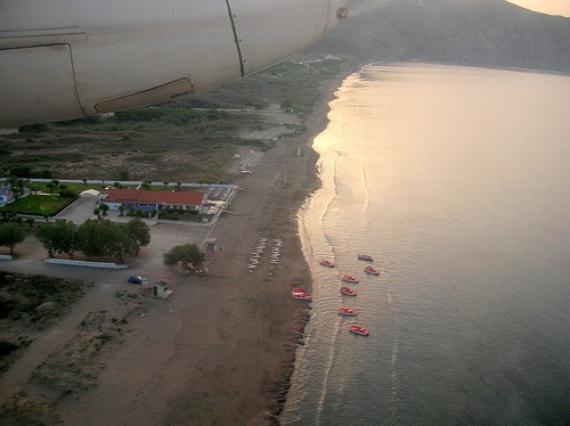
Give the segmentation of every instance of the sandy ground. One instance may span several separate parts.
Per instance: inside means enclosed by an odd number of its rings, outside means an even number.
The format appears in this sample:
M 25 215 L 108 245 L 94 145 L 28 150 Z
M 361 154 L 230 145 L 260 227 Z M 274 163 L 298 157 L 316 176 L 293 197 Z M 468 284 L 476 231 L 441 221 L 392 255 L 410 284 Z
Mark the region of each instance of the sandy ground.
M 291 300 L 291 287 L 310 287 L 310 274 L 302 253 L 298 235 L 296 213 L 304 199 L 318 184 L 315 174 L 316 153 L 308 145 L 327 123 L 328 103 L 341 79 L 323 83 L 323 97 L 305 123 L 308 132 L 297 138 L 286 139 L 264 155 L 251 175 L 244 176 L 237 182 L 242 189 L 231 206 L 232 213 L 224 216 L 213 233 L 222 249 L 209 257 L 212 272 L 207 278 L 179 277 L 174 285 L 174 294 L 166 301 L 149 299 L 145 303 L 145 309 L 130 319 L 128 331 L 120 344 L 113 345 L 100 356 L 105 365 L 96 386 L 58 401 L 57 409 L 67 425 L 250 425 L 275 424 L 284 400 L 293 366 L 295 349 L 307 318 L 307 305 Z M 92 275 L 97 286 L 56 327 L 34 342 L 28 351 L 0 380 L 0 400 L 4 400 L 13 392 L 22 388 L 32 393 L 38 390 L 26 383 L 26 378 L 45 355 L 64 345 L 87 312 L 107 308 L 118 311 L 116 294 L 122 274 L 97 272 Z M 278 267 L 270 271 L 268 255 L 259 269 L 252 273 L 246 269 L 249 255 L 259 237 L 283 239 L 282 260 Z M 162 266 L 144 263 L 137 267 L 150 267 L 159 275 Z

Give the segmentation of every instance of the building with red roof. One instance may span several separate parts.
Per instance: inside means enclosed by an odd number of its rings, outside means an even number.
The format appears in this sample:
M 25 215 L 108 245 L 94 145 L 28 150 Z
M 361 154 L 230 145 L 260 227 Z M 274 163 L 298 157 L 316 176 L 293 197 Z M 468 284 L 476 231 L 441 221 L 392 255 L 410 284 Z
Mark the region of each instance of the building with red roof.
M 204 201 L 204 193 L 192 191 L 180 191 L 176 192 L 127 189 L 110 189 L 102 192 L 102 202 L 109 206 L 110 210 L 119 210 L 121 205 L 127 210 L 133 210 L 148 213 L 154 213 L 163 209 L 188 210 L 199 211 Z

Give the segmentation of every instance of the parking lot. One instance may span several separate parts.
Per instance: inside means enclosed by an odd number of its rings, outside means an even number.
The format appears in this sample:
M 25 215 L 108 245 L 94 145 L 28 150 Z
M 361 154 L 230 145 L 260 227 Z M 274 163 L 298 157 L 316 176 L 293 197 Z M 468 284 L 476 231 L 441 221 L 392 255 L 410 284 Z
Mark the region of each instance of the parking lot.
M 55 216 L 55 219 L 64 219 L 74 223 L 77 225 L 81 225 L 90 218 L 93 217 L 93 212 L 96 206 L 97 201 L 97 197 L 88 196 L 80 197 L 65 209 Z
M 159 223 L 151 227 L 151 244 L 143 250 L 140 257 L 135 259 L 130 263 L 131 269 L 136 270 L 137 274 L 149 276 L 154 279 L 159 279 L 166 269 L 163 263 L 163 254 L 168 251 L 174 246 L 186 244 L 196 244 L 199 248 L 209 232 L 209 228 L 205 227 L 199 227 L 174 224 L 170 223 L 166 224 Z

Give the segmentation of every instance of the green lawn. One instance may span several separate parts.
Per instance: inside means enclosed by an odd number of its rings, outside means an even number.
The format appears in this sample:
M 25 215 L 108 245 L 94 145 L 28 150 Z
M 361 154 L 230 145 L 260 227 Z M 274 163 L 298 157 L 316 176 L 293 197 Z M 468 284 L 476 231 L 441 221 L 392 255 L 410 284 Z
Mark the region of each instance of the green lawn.
M 16 213 L 38 215 L 44 216 L 45 215 L 52 216 L 56 214 L 61 210 L 75 200 L 71 197 L 49 196 L 35 195 L 31 195 L 18 200 L 4 208 L 5 211 Z
M 59 183 L 64 186 L 69 190 L 75 192 L 78 196 L 82 192 L 89 189 L 95 189 L 99 191 L 103 189 L 104 185 L 98 184 L 100 185 L 94 184 L 85 185 L 82 183 Z M 31 190 L 34 191 L 50 192 L 48 186 L 47 188 L 47 183 L 32 182 L 25 185 Z M 109 186 L 108 184 L 104 186 Z

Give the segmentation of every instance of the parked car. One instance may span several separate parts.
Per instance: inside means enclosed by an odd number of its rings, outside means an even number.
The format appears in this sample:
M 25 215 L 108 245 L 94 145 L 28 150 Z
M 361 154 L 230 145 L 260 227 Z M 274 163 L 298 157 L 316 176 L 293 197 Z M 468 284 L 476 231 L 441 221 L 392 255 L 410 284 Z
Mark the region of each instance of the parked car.
M 142 276 L 130 276 L 128 279 L 128 284 L 141 285 L 143 284 L 144 280 Z

